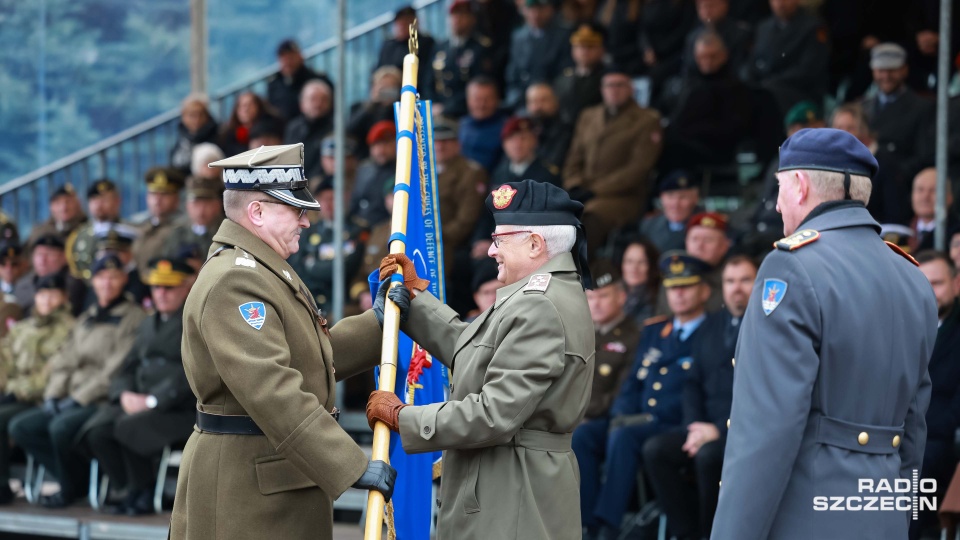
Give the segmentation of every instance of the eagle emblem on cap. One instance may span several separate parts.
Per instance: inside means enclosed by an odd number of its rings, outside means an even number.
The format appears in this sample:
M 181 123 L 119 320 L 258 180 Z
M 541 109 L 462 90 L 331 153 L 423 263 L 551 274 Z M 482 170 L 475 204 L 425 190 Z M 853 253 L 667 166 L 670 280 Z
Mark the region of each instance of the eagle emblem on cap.
M 507 185 L 504 185 L 492 192 L 494 207 L 499 210 L 506 208 L 511 204 L 513 198 L 517 192 L 517 190 Z
M 684 263 L 678 257 L 674 257 L 670 264 L 670 272 L 673 274 L 679 274 L 683 272 L 685 268 Z

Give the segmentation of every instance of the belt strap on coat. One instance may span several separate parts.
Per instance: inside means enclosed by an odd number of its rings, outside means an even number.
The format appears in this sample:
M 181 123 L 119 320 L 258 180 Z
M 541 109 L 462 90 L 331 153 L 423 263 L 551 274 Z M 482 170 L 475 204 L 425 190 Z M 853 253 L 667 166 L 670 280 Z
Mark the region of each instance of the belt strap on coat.
M 823 444 L 833 446 L 856 452 L 872 454 L 893 454 L 898 452 L 904 432 L 903 426 L 896 427 L 861 424 L 854 423 L 822 415 L 816 415 L 816 442 Z
M 197 410 L 196 421 L 196 425 L 202 432 L 220 434 L 247 435 L 264 435 L 263 431 L 257 425 L 251 417 L 242 415 L 220 415 L 208 413 Z
M 502 446 L 508 446 L 521 447 L 534 450 L 553 452 L 567 452 L 571 451 L 572 433 L 554 433 L 536 430 L 520 429 L 513 438 Z

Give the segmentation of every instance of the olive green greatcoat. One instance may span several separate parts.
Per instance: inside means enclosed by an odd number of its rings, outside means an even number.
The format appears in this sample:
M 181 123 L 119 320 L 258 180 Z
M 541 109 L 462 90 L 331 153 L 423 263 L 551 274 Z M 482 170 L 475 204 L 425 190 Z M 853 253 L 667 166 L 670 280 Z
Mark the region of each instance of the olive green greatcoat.
M 142 280 L 149 272 L 149 261 L 156 257 L 165 256 L 164 249 L 167 239 L 172 233 L 177 222 L 183 214 L 178 211 L 167 215 L 154 222 L 152 216 L 138 226 L 139 235 L 132 245 L 132 251 Z
M 570 254 L 560 254 L 542 266 L 533 276 L 497 290 L 496 304 L 469 324 L 458 321 L 456 313 L 426 292 L 414 298 L 403 330 L 451 369 L 450 401 L 402 409 L 400 416 L 400 437 L 406 452 L 444 451 L 437 531 L 439 540 L 486 539 L 509 540 L 580 539 L 579 467 L 570 446 L 571 433 L 582 420 L 589 401 L 594 368 L 595 335 L 586 300 Z M 533 286 L 547 274 L 551 276 L 544 292 Z
M 126 297 L 98 316 L 98 305 L 92 306 L 82 313 L 68 338 L 59 351 L 49 362 L 50 375 L 44 393 L 44 399 L 71 397 L 81 405 L 86 406 L 106 399 L 113 374 L 120 368 L 136 337 L 136 330 L 146 315 L 142 308 Z
M 48 315 L 31 317 L 14 325 L 7 336 L 0 341 L 0 362 L 2 369 L 0 376 L 0 385 L 5 393 L 13 393 L 21 403 L 40 402 L 48 379 L 47 362 L 61 349 L 75 323 L 68 306 L 63 306 Z
M 188 296 L 184 310 L 182 356 L 187 377 L 201 411 L 221 415 L 249 415 L 266 435 L 224 435 L 194 431 L 184 449 L 171 524 L 171 538 L 205 540 L 266 539 L 332 539 L 332 502 L 358 479 L 365 470 L 369 459 L 329 413 L 334 407 L 336 381 L 377 365 L 382 334 L 373 312 L 342 320 L 327 334 L 308 291 L 290 265 L 258 237 L 227 218 L 215 235 L 211 255 Z M 262 327 L 256 329 L 238 308 L 249 302 L 263 302 Z M 335 371 L 333 351 L 338 351 Z

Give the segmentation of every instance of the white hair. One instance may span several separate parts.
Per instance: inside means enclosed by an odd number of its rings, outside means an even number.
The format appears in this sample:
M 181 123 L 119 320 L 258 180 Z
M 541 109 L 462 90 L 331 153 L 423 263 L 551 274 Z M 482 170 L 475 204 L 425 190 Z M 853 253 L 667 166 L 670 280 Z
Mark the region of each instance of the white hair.
M 838 172 L 818 170 L 807 170 L 814 192 L 818 194 L 823 201 L 842 200 L 845 196 L 843 183 L 844 175 Z M 872 189 L 872 183 L 869 177 L 857 175 L 851 175 L 850 190 L 850 198 L 868 204 Z
M 194 146 L 191 155 L 191 173 L 194 175 L 201 175 L 201 171 L 206 168 L 209 163 L 223 159 L 225 156 L 222 150 L 216 145 L 212 143 L 201 143 Z
M 575 244 L 576 236 L 576 228 L 571 225 L 548 225 L 544 226 L 533 226 L 527 227 L 527 229 L 543 238 L 546 246 L 547 254 L 550 259 L 560 254 L 570 252 Z
M 301 90 L 300 97 L 301 100 L 305 98 L 309 93 L 315 89 L 317 89 L 332 97 L 333 92 L 329 84 L 320 79 L 310 79 Z

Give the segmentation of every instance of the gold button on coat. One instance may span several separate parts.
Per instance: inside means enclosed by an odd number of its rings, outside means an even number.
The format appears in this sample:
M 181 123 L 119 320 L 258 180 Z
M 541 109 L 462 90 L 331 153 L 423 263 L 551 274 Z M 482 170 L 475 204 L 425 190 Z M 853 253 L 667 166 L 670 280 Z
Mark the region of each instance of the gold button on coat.
M 861 432 L 858 437 L 858 442 L 861 446 L 866 445 L 869 441 L 869 436 L 867 432 Z
M 657 391 L 661 390 L 662 386 L 663 385 L 659 382 L 655 382 L 652 386 L 653 391 Z
M 691 362 L 687 361 L 686 361 L 682 363 L 681 366 L 683 370 L 689 370 L 691 366 Z
M 735 367 L 735 358 L 733 358 L 731 359 L 732 367 Z
M 659 373 L 662 375 L 666 375 L 668 372 L 668 368 L 666 367 L 662 367 L 661 369 L 660 367 Z
M 731 422 L 729 418 L 728 419 L 726 422 L 726 426 L 728 430 L 729 429 L 731 424 Z
M 901 437 L 899 435 L 895 435 L 892 441 L 892 445 L 894 448 L 898 447 L 901 441 Z
M 652 407 L 656 406 L 657 401 L 653 398 L 651 398 L 648 400 L 648 404 L 651 408 Z

